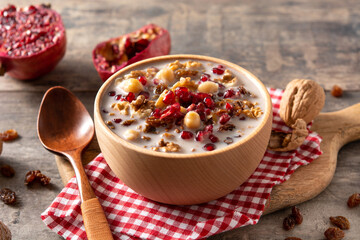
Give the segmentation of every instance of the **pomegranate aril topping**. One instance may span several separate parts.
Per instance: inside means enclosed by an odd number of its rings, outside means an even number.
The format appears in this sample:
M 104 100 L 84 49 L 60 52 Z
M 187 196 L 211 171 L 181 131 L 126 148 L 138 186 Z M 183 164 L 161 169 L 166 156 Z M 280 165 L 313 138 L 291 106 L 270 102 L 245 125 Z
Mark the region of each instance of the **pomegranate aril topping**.
M 227 90 L 224 94 L 224 98 L 230 98 L 234 96 L 235 95 L 235 91 L 231 89 Z
M 117 123 L 117 124 L 122 122 L 122 119 L 121 118 L 117 118 L 112 120 L 116 123 Z
M 206 134 L 202 131 L 198 131 L 195 138 L 196 141 L 203 141 L 204 140 L 204 136 Z
M 133 92 L 129 92 L 127 96 L 123 99 L 121 99 L 129 102 L 133 102 L 131 101 L 135 100 L 135 94 Z
M 215 107 L 215 103 L 214 102 L 210 97 L 206 97 L 204 100 L 204 102 L 206 106 L 207 107 L 211 109 L 213 109 Z
M 203 147 L 204 149 L 208 151 L 212 151 L 216 149 L 216 146 L 212 143 L 207 143 L 209 144 L 205 144 Z
M 140 95 L 142 95 L 146 98 L 144 99 L 148 99 L 150 96 L 149 92 L 143 91 L 142 90 L 139 94 Z
M 117 94 L 114 98 L 116 99 L 114 100 L 120 100 L 122 97 L 122 95 L 120 94 L 118 96 Z
M 220 118 L 219 123 L 223 125 L 223 124 L 227 123 L 230 119 L 231 117 L 227 114 L 223 114 Z
M 233 107 L 230 103 L 227 102 L 225 105 L 226 109 L 229 111 L 230 111 L 234 108 Z
M 207 125 L 204 129 L 204 132 L 207 133 L 212 133 L 213 131 L 213 125 L 209 124 L 211 125 Z
M 212 69 L 213 73 L 215 74 L 222 75 L 223 74 L 225 70 L 224 66 L 220 65 L 218 65 L 218 66 Z
M 159 80 L 157 79 L 153 79 L 153 83 L 154 85 L 158 85 L 159 84 Z
M 135 42 L 134 46 L 135 44 L 135 50 L 136 52 L 140 52 L 144 50 L 149 44 L 149 41 L 146 39 L 142 39 L 138 40 L 137 42 Z
M 142 85 L 146 85 L 147 84 L 147 80 L 145 76 L 139 76 L 138 79 L 141 83 Z
M 211 113 L 211 109 L 207 108 L 205 110 L 205 114 L 208 115 L 212 114 Z
M 161 114 L 161 109 L 160 108 L 156 108 L 152 113 L 151 115 L 155 117 L 156 118 L 160 118 Z
M 210 79 L 210 75 L 206 74 L 202 74 L 204 75 L 201 75 L 200 80 L 203 82 L 208 81 Z
M 181 134 L 181 138 L 184 139 L 189 139 L 193 138 L 193 133 L 189 131 L 183 131 Z
M 196 110 L 196 104 L 192 103 L 194 104 L 192 104 L 187 108 L 187 112 Z
M 115 91 L 111 91 L 107 93 L 109 94 L 107 95 L 111 96 L 115 96 L 116 92 Z
M 189 88 L 183 87 L 179 87 L 175 89 L 175 94 L 178 98 L 179 97 L 180 102 L 186 104 L 191 103 L 192 96 L 188 89 Z
M 217 136 L 216 138 L 216 136 L 212 134 L 209 136 L 209 140 L 214 143 L 218 142 L 219 140 Z
M 163 102 L 166 104 L 173 104 L 175 101 L 175 94 L 171 91 L 169 91 L 165 96 L 163 99 Z

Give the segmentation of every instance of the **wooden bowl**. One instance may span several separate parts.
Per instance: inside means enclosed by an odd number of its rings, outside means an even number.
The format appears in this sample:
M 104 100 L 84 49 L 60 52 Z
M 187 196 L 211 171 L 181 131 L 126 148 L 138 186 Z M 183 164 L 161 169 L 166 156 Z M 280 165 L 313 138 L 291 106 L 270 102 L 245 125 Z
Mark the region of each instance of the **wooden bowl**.
M 140 61 L 120 70 L 109 78 L 102 86 L 96 96 L 94 112 L 95 128 L 100 148 L 108 164 L 117 177 L 133 190 L 147 198 L 164 203 L 180 205 L 198 204 L 219 198 L 231 192 L 243 183 L 253 173 L 260 162 L 266 150 L 270 135 L 272 123 L 272 106 L 270 97 L 264 85 L 251 73 L 235 64 L 222 60 L 210 57 L 194 55 L 168 55 Z M 237 71 L 247 78 L 246 80 L 251 81 L 259 88 L 261 97 L 265 100 L 264 114 L 259 125 L 248 135 L 236 142 L 226 147 L 209 152 L 188 154 L 156 152 L 133 145 L 112 132 L 104 122 L 101 115 L 100 103 L 108 88 L 114 80 L 125 73 L 148 64 L 155 64 L 160 61 L 175 61 L 176 59 L 183 60 L 201 60 L 223 65 L 233 69 Z

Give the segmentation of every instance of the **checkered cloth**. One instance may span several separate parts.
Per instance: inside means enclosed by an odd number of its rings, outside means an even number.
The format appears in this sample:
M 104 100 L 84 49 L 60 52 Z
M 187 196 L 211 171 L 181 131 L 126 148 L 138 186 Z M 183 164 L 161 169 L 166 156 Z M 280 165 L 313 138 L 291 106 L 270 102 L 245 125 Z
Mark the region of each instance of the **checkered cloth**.
M 158 203 L 145 198 L 133 191 L 114 175 L 101 154 L 88 164 L 85 169 L 95 193 L 99 199 L 106 214 L 112 232 L 115 239 L 199 239 L 243 226 L 256 224 L 264 211 L 264 207 L 274 185 L 279 184 L 287 180 L 290 176 L 299 166 L 308 164 L 321 155 L 320 147 L 321 137 L 314 132 L 310 133 L 303 145 L 294 151 L 281 153 L 279 152 L 267 151 L 258 167 L 249 179 L 235 190 L 222 198 L 204 204 L 185 206 L 175 206 Z M 55 232 L 67 239 L 87 239 L 82 219 L 78 189 L 74 176 L 49 207 L 41 216 L 44 223 Z M 274 114 L 272 129 L 286 131 L 290 130 L 282 121 L 278 113 L 280 100 L 283 92 L 278 89 L 268 89 L 272 98 Z

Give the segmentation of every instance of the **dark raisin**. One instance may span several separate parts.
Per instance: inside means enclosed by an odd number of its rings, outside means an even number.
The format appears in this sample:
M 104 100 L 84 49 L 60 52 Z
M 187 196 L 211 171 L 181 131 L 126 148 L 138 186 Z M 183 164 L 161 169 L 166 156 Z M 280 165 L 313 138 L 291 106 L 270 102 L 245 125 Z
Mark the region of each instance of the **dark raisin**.
M 343 239 L 345 235 L 343 231 L 340 229 L 336 227 L 330 227 L 332 228 L 328 228 L 324 233 L 324 234 L 326 238 L 326 239 L 331 240 L 339 240 Z
M 233 124 L 227 123 L 225 124 L 220 126 L 218 130 L 221 131 L 233 131 L 231 130 L 235 129 L 235 125 Z
M 335 97 L 342 97 L 343 93 L 343 92 L 342 88 L 337 85 L 334 85 L 331 91 L 331 95 Z
M 331 217 L 329 218 L 331 222 L 331 223 L 337 227 L 338 227 L 342 230 L 346 230 L 350 229 L 350 223 L 347 218 L 346 218 L 342 216 L 338 216 L 334 217 Z
M 285 230 L 289 230 L 293 229 L 296 223 L 295 220 L 291 214 L 290 216 L 286 217 L 283 222 L 283 227 Z
M 190 70 L 180 69 L 175 71 L 175 75 L 176 79 L 180 79 L 182 77 L 193 77 L 197 75 L 198 73 L 198 71 L 194 70 Z
M 163 84 L 160 84 L 156 86 L 154 90 L 154 94 L 161 94 L 166 88 L 167 90 L 167 85 Z
M 6 188 L 4 188 L 0 190 L 0 199 L 6 204 L 14 204 L 16 201 L 16 196 L 15 192 L 10 189 Z
M 347 203 L 350 208 L 356 207 L 356 206 L 360 205 L 360 194 L 358 193 L 354 193 L 354 194 L 350 196 Z
M 301 238 L 295 237 L 289 237 L 285 238 L 285 240 L 303 240 Z
M 292 212 L 291 216 L 292 215 L 294 219 L 296 224 L 301 224 L 303 221 L 303 217 L 299 209 L 295 206 L 293 206 L 292 208 Z
M 25 179 L 24 181 L 25 185 L 29 185 L 29 184 L 34 182 L 37 181 L 41 183 L 43 185 L 48 185 L 50 183 L 51 179 L 52 178 L 47 177 L 46 175 L 42 174 L 40 170 L 33 170 L 35 171 L 30 171 L 26 174 Z
M 9 165 L 3 165 L 0 167 L 0 171 L 3 176 L 8 177 L 9 177 L 9 178 L 14 176 L 15 174 L 15 170 Z

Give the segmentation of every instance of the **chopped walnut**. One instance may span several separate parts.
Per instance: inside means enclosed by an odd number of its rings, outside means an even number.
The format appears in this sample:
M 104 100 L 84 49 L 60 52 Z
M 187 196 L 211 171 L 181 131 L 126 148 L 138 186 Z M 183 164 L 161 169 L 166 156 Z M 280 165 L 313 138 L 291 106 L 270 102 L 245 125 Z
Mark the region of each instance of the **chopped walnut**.
M 185 64 L 185 67 L 189 69 L 202 69 L 203 67 L 203 65 L 199 62 L 189 60 L 189 62 L 188 60 Z
M 158 85 L 157 85 L 154 90 L 154 94 L 160 95 L 161 93 L 167 89 L 168 89 L 168 86 L 166 84 L 162 84 L 162 83 Z
M 194 91 L 198 88 L 198 84 L 196 84 L 194 80 L 193 82 L 190 77 L 183 78 L 182 76 L 179 81 L 175 83 L 171 89 L 173 91 L 178 87 L 187 87 L 189 90 Z
M 146 78 L 147 78 L 149 79 L 154 77 L 159 70 L 160 69 L 158 69 L 154 67 L 150 67 L 152 68 L 148 68 L 146 71 L 146 76 L 145 74 Z
M 194 70 L 180 69 L 179 69 L 175 71 L 175 75 L 176 79 L 180 79 L 182 77 L 186 78 L 187 77 L 194 77 L 198 75 L 198 71 Z
M 152 126 L 153 125 L 146 124 L 143 130 L 144 133 L 150 133 L 157 134 L 156 127 Z
M 226 124 L 220 126 L 218 130 L 221 132 L 222 131 L 233 131 L 231 130 L 235 129 L 235 125 L 230 123 L 226 123 Z
M 184 68 L 184 64 L 180 63 L 179 60 L 177 60 L 174 62 L 169 64 L 168 67 L 170 69 L 174 71 L 180 68 Z
M 232 72 L 230 70 L 226 69 L 222 77 L 223 78 L 218 78 L 214 80 L 218 82 L 219 82 L 227 86 L 228 87 L 232 87 L 237 85 L 238 84 L 238 80 L 236 76 L 234 76 Z
M 297 119 L 295 123 L 295 124 L 292 125 L 293 130 L 292 133 L 288 133 L 272 131 L 268 146 L 269 149 L 275 151 L 289 151 L 294 150 L 300 146 L 301 146 L 304 141 L 308 135 L 308 131 L 306 127 L 306 123 L 305 121 L 301 119 Z
M 136 98 L 136 100 L 131 102 L 130 104 L 132 109 L 135 111 L 137 111 L 144 103 L 146 99 L 145 97 L 146 96 L 140 95 Z
M 137 78 L 141 76 L 145 76 L 146 74 L 146 72 L 141 70 L 134 70 L 136 71 L 131 71 L 129 74 L 125 75 L 125 78 L 128 79 L 133 78 Z
M 252 108 L 248 109 L 242 110 L 242 113 L 251 118 L 255 119 L 261 116 L 263 113 L 260 107 L 255 107 L 257 108 L 250 107 Z
M 168 139 L 170 139 L 174 138 L 174 135 L 167 132 L 163 134 L 162 133 L 162 137 L 164 137 Z
M 179 152 L 181 149 L 180 145 L 177 144 L 173 142 L 165 142 L 164 139 L 161 139 L 156 147 L 152 147 L 151 149 L 155 151 L 170 152 Z
M 121 113 L 119 114 L 125 115 L 129 115 L 130 105 L 130 103 L 126 101 L 120 101 L 122 102 L 115 103 L 111 105 L 111 108 L 115 109 L 113 110 L 117 110 Z
M 140 138 L 146 141 L 150 141 L 151 139 L 152 138 L 147 136 L 143 136 Z

